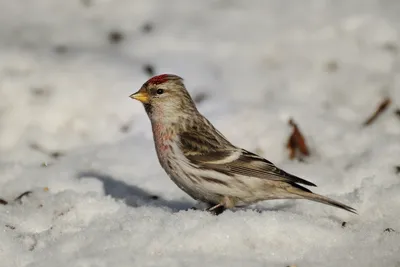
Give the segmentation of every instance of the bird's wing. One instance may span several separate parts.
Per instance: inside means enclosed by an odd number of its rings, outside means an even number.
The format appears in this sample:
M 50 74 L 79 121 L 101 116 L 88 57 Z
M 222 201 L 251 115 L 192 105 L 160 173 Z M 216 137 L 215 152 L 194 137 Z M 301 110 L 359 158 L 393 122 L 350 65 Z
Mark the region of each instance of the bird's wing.
M 211 151 L 216 151 L 222 148 L 227 149 L 234 149 L 235 147 L 218 131 L 205 119 L 204 128 L 199 126 L 197 127 L 192 127 L 191 131 L 183 132 L 179 134 L 180 140 L 180 147 L 185 155 L 191 155 L 206 154 Z
M 269 161 L 255 154 L 242 149 L 235 148 L 234 146 L 224 147 L 220 145 L 220 141 L 212 135 L 205 136 L 201 134 L 191 135 L 188 133 L 184 133 L 180 135 L 180 145 L 183 152 L 187 159 L 192 163 L 197 166 L 214 170 L 229 175 L 240 175 L 272 180 L 281 181 L 291 183 L 298 183 L 310 186 L 317 186 L 312 183 L 282 170 Z

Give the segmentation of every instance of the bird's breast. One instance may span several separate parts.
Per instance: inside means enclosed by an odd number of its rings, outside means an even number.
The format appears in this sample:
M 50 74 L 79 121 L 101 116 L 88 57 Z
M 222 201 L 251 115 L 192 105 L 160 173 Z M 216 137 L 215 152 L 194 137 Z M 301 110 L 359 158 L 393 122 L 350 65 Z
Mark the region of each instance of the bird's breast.
M 153 134 L 157 155 L 161 164 L 164 169 L 167 167 L 167 162 L 169 157 L 172 152 L 172 150 L 171 146 L 173 141 L 173 137 L 169 130 L 163 126 L 158 124 L 154 124 L 153 127 Z

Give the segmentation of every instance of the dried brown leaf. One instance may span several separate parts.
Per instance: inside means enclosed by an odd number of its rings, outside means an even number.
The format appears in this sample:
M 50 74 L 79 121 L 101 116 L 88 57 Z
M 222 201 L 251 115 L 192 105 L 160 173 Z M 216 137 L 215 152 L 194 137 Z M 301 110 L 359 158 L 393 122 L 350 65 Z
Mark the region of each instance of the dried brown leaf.
M 298 151 L 304 156 L 309 156 L 310 154 L 305 139 L 297 125 L 292 118 L 289 121 L 289 125 L 291 125 L 293 129 L 292 133 L 287 143 L 287 147 L 289 150 L 289 157 L 290 159 L 294 159 L 296 155 L 296 151 Z
M 376 110 L 363 124 L 363 126 L 367 126 L 371 124 L 387 109 L 391 102 L 391 99 L 389 98 L 385 98 L 379 105 Z

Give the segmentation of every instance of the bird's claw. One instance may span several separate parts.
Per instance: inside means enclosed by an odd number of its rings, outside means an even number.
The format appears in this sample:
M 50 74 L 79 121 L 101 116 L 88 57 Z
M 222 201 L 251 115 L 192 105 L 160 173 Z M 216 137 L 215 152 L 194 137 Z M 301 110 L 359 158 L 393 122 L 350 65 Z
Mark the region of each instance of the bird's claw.
M 235 205 L 235 203 L 233 199 L 227 196 L 224 196 L 222 200 L 219 204 L 213 205 L 206 210 L 216 215 L 218 215 L 220 214 L 228 208 L 233 208 Z
M 219 204 L 212 206 L 211 207 L 206 209 L 206 211 L 207 211 L 214 215 L 218 215 L 224 212 L 226 209 L 223 205 Z

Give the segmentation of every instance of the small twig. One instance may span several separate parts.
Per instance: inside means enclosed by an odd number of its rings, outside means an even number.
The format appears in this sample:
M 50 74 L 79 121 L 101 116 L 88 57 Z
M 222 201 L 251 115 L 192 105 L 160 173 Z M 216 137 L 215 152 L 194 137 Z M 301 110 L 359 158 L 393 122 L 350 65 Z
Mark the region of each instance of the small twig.
M 16 198 L 15 199 L 14 201 L 17 202 L 21 203 L 22 198 L 26 196 L 28 196 L 33 192 L 31 191 L 27 191 L 21 194 Z
M 9 203 L 7 201 L 0 198 L 0 205 L 6 205 Z
M 391 99 L 389 98 L 385 98 L 379 105 L 376 110 L 363 124 L 363 126 L 367 126 L 373 123 L 379 116 L 381 114 L 385 111 L 390 104 L 391 103 Z
M 287 143 L 287 147 L 289 150 L 289 157 L 290 159 L 294 159 L 296 155 L 296 151 L 298 150 L 303 156 L 308 156 L 310 155 L 309 150 L 306 144 L 304 137 L 300 131 L 300 130 L 296 124 L 292 119 L 289 120 L 289 125 L 291 125 L 293 129 L 293 131 Z

